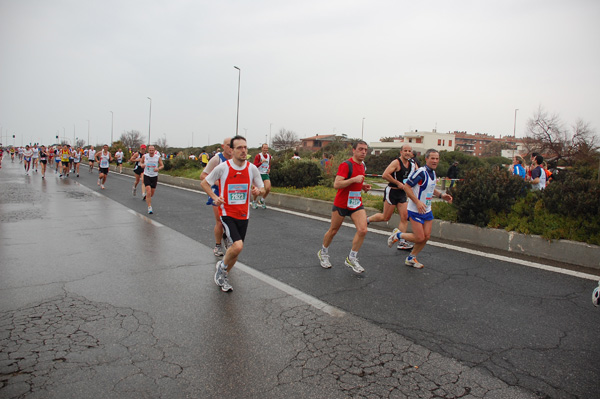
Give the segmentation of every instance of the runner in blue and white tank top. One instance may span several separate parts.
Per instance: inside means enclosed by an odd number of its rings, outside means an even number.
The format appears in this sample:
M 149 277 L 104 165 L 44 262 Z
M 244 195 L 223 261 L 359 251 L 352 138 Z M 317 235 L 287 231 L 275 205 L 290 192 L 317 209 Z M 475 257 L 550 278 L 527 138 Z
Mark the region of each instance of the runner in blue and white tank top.
M 431 209 L 431 202 L 434 196 L 451 203 L 453 197 L 436 189 L 436 177 L 435 170 L 439 163 L 439 154 L 437 150 L 431 149 L 426 152 L 425 158 L 426 165 L 418 169 L 411 174 L 406 182 L 404 189 L 408 197 L 408 215 L 413 233 L 401 233 L 394 231 L 388 239 L 388 246 L 392 246 L 399 239 L 404 239 L 415 243 L 414 247 L 405 261 L 405 265 L 417 268 L 423 268 L 423 264 L 417 261 L 416 257 L 425 246 L 431 234 L 432 224 L 434 218 Z
M 154 146 L 150 145 L 148 148 L 148 153 L 143 156 L 140 162 L 139 166 L 144 169 L 143 183 L 146 188 L 146 201 L 148 208 L 148 214 L 153 214 L 152 202 L 152 198 L 156 190 L 158 178 L 159 170 L 163 169 L 164 167 L 160 154 L 156 151 Z
M 224 139 L 222 146 L 222 151 L 210 159 L 206 167 L 201 174 L 200 180 L 204 180 L 212 171 L 217 166 L 221 163 L 226 161 L 232 158 L 233 152 L 230 146 L 231 142 L 231 138 L 228 137 Z M 212 206 L 215 219 L 214 235 L 216 244 L 213 250 L 215 256 L 219 257 L 224 255 L 224 249 L 222 243 L 224 232 L 219 213 L 218 207 L 213 202 L 210 197 L 206 204 Z M 218 197 L 219 195 L 219 186 L 217 181 L 211 188 Z

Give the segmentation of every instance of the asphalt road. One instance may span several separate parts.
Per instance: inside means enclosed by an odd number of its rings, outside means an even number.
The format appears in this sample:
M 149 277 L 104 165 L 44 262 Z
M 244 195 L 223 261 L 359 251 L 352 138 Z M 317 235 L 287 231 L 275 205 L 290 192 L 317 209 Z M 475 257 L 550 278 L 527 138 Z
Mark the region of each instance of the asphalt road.
M 386 247 L 386 235 L 369 233 L 359 255 L 366 273 L 355 275 L 344 263 L 354 232 L 353 228 L 343 227 L 335 238 L 330 250 L 333 269 L 321 269 L 316 255 L 329 222 L 272 209 L 252 211 L 245 247 L 240 257 L 241 262 L 325 302 L 386 329 L 391 330 L 431 350 L 487 372 L 510 385 L 525 388 L 541 397 L 562 398 L 600 398 L 600 312 L 591 305 L 590 295 L 597 282 L 434 246 L 427 246 L 418 259 L 426 266 L 421 270 L 405 267 L 403 261 L 407 253 Z M 154 213 L 152 219 L 204 245 L 213 246 L 213 214 L 203 194 L 164 185 L 160 183 L 153 203 Z M 141 199 L 139 187 L 137 198 L 131 195 L 132 177 L 110 172 L 105 191 L 96 186 L 97 170 L 90 174 L 83 168 L 80 176 L 70 178 L 135 211 L 146 216 L 146 204 Z

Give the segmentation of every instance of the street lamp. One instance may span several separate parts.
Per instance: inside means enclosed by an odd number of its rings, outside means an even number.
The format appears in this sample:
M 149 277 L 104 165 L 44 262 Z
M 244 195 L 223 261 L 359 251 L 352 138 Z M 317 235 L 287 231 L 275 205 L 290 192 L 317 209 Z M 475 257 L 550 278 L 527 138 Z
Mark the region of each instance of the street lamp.
M 517 111 L 520 109 L 515 109 L 514 124 L 513 134 L 513 138 L 515 142 L 513 148 L 513 157 L 514 159 L 514 155 L 516 144 L 516 125 Z
M 362 120 L 362 124 L 361 139 L 364 140 L 364 122 L 366 118 L 363 117 Z
M 236 136 L 238 135 L 239 117 L 239 112 L 240 92 L 241 74 L 241 70 L 239 67 L 235 66 L 233 67 L 238 70 L 238 89 L 237 108 L 236 127 Z
M 90 144 L 90 120 L 87 120 L 88 124 L 88 141 L 87 143 L 89 147 Z
M 151 125 L 151 113 L 152 99 L 150 97 L 146 97 L 150 100 L 149 117 L 149 127 L 148 142 L 148 146 L 150 145 L 150 141 Z
M 111 115 L 111 145 L 112 147 L 113 139 L 114 122 L 114 115 L 113 111 L 110 111 Z

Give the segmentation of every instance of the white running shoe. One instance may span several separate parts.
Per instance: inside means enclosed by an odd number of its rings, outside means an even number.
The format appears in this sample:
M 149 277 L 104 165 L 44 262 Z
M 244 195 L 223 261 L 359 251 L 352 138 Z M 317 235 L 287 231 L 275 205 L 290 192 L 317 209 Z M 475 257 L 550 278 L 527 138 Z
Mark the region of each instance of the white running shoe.
M 153 211 L 152 206 L 149 206 L 148 209 L 148 214 L 153 214 Z
M 419 262 L 418 261 L 415 256 L 414 258 L 410 259 L 407 257 L 405 261 L 405 265 L 419 269 L 423 268 L 425 266 Z
M 388 238 L 387 242 L 389 247 L 391 248 L 395 242 L 396 243 L 399 240 L 397 236 L 397 232 L 398 233 L 401 231 L 397 228 L 395 228 L 392 232 L 392 233 Z
M 403 239 L 400 239 L 398 243 L 397 248 L 399 250 L 409 250 L 413 248 L 414 247 L 414 243 L 407 241 Z
M 330 263 L 329 256 L 328 254 L 323 254 L 321 249 L 318 252 L 318 256 L 320 263 L 320 264 L 322 267 L 327 269 L 332 267 L 332 264 Z
M 345 265 L 353 269 L 354 272 L 359 273 L 360 273 L 364 272 L 364 268 L 359 264 L 358 258 L 351 258 L 348 256 L 345 261 Z
M 135 196 L 137 195 L 137 192 L 136 187 L 133 187 L 132 190 L 132 195 Z
M 219 257 L 225 256 L 224 255 L 221 245 L 218 245 L 214 247 L 213 252 L 214 256 Z

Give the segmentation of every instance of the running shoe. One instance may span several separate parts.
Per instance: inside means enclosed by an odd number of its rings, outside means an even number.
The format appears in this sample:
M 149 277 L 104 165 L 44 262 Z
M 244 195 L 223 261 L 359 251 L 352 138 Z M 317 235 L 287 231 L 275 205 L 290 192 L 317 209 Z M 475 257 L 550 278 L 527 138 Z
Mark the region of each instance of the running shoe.
M 152 206 L 149 206 L 148 209 L 148 214 L 153 214 L 153 211 Z
M 321 249 L 318 252 L 318 256 L 320 263 L 322 267 L 327 269 L 332 267 L 332 264 L 330 263 L 329 256 L 328 254 L 323 254 Z
M 399 240 L 397 247 L 398 250 L 408 250 L 413 248 L 414 247 L 414 243 L 412 243 L 403 239 Z
M 145 201 L 146 197 L 146 195 L 144 192 L 142 200 Z
M 219 257 L 225 256 L 224 255 L 221 245 L 216 245 L 213 250 L 213 252 L 214 256 Z
M 227 272 L 224 267 L 224 264 L 222 260 L 221 260 L 216 263 L 216 272 L 214 278 L 215 283 L 220 287 L 224 287 L 223 286 Z
M 358 258 L 351 258 L 348 256 L 345 260 L 345 265 L 353 269 L 353 271 L 357 273 L 360 273 L 364 272 L 364 268 L 359 264 L 359 262 Z
M 260 203 L 262 207 L 262 209 L 266 209 L 267 208 L 266 205 L 264 198 L 261 198 L 260 201 Z
M 137 195 L 137 192 L 136 187 L 133 187 L 132 190 L 132 195 L 135 196 Z
M 224 292 L 229 292 L 233 290 L 233 288 L 229 282 L 228 279 L 228 272 L 223 273 L 225 274 L 223 280 L 223 285 L 221 285 L 221 290 Z
M 405 261 L 405 265 L 419 269 L 423 268 L 425 266 L 419 262 L 418 261 L 415 256 L 414 258 L 410 259 L 407 257 Z
M 401 231 L 397 228 L 395 228 L 392 232 L 392 233 L 388 238 L 387 242 L 389 247 L 391 248 L 395 242 L 396 243 L 399 240 L 397 236 L 397 232 L 398 233 Z
M 79 177 L 79 174 L 77 174 L 77 177 Z
M 251 204 L 252 209 L 257 209 L 257 205 L 255 201 L 252 201 Z

